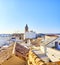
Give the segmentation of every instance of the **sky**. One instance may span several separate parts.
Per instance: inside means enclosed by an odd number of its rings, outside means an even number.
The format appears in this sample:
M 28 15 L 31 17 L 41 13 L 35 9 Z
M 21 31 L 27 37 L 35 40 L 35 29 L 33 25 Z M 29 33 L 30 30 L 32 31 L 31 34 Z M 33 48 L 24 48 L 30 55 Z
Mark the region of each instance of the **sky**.
M 29 30 L 32 30 L 36 32 L 43 33 L 60 33 L 60 0 L 0 0 L 0 33 L 11 33 L 20 32 L 24 32 L 24 28 L 27 23 L 29 27 Z

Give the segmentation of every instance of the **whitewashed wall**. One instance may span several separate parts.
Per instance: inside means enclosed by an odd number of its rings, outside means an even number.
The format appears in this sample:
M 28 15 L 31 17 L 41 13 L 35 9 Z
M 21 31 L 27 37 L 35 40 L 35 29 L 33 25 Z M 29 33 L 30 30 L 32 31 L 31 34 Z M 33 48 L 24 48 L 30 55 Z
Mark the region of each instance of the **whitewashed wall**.
M 36 33 L 34 32 L 26 32 L 25 35 L 26 40 L 27 38 L 31 39 L 36 38 Z
M 45 53 L 45 47 L 44 46 L 40 46 L 41 51 L 44 53 Z

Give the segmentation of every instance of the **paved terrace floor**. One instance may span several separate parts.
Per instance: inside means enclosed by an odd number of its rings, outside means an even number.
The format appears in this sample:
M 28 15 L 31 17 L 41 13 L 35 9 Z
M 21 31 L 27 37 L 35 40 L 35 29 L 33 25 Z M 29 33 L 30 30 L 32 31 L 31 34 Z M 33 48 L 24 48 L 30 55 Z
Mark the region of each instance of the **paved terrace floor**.
M 26 61 L 25 61 L 22 59 L 14 55 L 12 57 L 7 60 L 2 64 L 0 65 L 26 65 Z

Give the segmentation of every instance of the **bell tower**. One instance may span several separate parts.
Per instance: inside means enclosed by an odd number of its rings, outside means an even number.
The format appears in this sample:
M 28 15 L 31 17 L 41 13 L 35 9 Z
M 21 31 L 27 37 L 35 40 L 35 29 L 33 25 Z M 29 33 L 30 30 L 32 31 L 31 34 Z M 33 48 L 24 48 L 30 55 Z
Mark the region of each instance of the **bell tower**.
M 25 32 L 26 32 L 30 31 L 27 29 L 29 29 L 27 23 L 25 27 Z

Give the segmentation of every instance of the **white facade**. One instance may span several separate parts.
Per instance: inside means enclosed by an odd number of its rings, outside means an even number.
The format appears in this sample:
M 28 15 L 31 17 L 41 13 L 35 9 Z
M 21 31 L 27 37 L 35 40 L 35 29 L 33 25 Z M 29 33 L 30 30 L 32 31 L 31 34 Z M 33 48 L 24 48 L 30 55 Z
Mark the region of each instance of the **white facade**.
M 25 39 L 31 39 L 36 38 L 36 33 L 34 32 L 25 32 Z
M 44 54 L 46 52 L 45 48 L 47 47 L 42 45 L 41 44 L 40 49 Z

